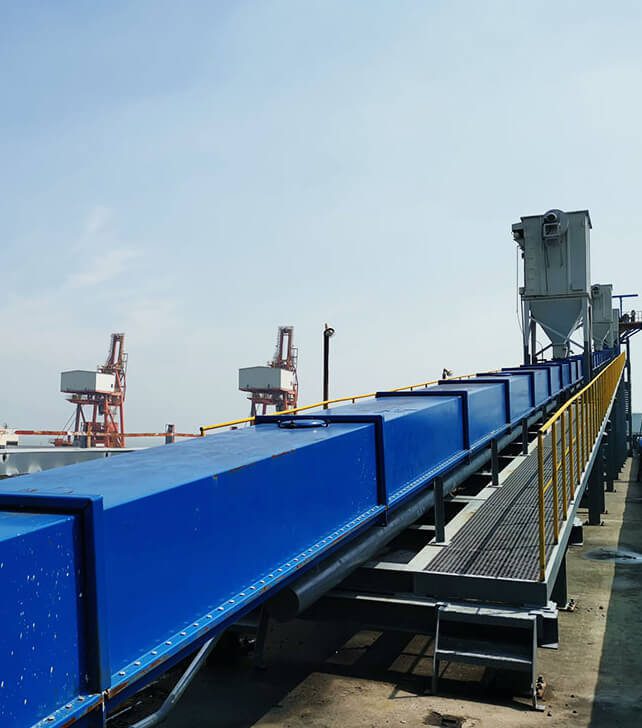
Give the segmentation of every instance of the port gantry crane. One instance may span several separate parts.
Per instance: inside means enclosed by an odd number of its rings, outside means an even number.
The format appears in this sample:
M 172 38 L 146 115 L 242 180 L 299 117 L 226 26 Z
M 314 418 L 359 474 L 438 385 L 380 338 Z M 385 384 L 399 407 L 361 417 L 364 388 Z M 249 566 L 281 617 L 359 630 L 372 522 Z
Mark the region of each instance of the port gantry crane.
M 68 438 L 56 439 L 53 444 L 60 445 L 80 444 L 84 446 L 100 446 L 112 448 L 125 448 L 124 407 L 126 387 L 127 355 L 124 348 L 125 333 L 112 333 L 107 358 L 104 364 L 98 364 L 96 372 L 64 372 L 63 376 L 61 390 L 71 395 L 67 400 L 76 406 L 74 421 L 74 443 Z M 88 379 L 87 374 L 93 384 L 87 384 Z M 100 379 L 99 375 L 107 375 Z
M 296 408 L 298 400 L 298 388 L 297 369 L 298 351 L 294 344 L 294 326 L 280 326 L 277 335 L 275 351 L 272 360 L 267 362 L 267 367 L 249 367 L 240 370 L 239 389 L 250 393 L 251 411 L 252 418 L 258 414 L 266 415 L 269 407 L 274 407 L 276 411 Z

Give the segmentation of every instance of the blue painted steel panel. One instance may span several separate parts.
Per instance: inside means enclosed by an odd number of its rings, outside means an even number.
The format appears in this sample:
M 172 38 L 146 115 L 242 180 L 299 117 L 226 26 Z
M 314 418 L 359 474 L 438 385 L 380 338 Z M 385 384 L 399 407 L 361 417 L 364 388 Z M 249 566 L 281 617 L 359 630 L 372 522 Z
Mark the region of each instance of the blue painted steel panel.
M 576 370 L 576 382 L 580 382 L 583 378 L 583 362 L 581 357 L 577 357 L 575 360 Z
M 371 415 L 381 417 L 382 429 L 382 444 L 385 455 L 384 463 L 386 490 L 389 504 L 393 504 L 410 495 L 417 489 L 445 469 L 452 466 L 464 453 L 464 438 L 462 424 L 463 400 L 458 396 L 440 397 L 431 397 L 426 389 L 415 392 L 399 393 L 378 393 L 376 399 L 330 408 L 322 413 L 322 417 Z
M 86 692 L 85 675 L 87 671 L 81 646 L 83 640 L 82 599 L 83 586 L 77 522 L 74 516 L 0 512 L 0 726 L 29 726 L 47 715 L 52 706 L 58 706 Z
M 547 364 L 550 372 L 552 393 L 556 394 L 561 391 L 562 387 L 562 379 L 561 368 L 559 364 L 549 363 L 551 364 Z
M 517 369 L 510 369 L 503 370 L 517 373 L 524 372 L 529 373 L 532 378 L 533 407 L 538 407 L 545 403 L 550 397 L 550 384 L 548 371 L 537 367 L 524 366 Z
M 506 384 L 508 392 L 509 412 L 510 421 L 514 423 L 520 420 L 530 412 L 534 406 L 534 402 L 531 378 L 521 371 L 513 372 L 503 370 L 490 374 L 483 374 L 476 377 L 477 381 L 499 381 L 499 378 L 506 378 Z
M 551 395 L 555 395 L 561 391 L 561 370 L 559 364 L 551 362 L 546 362 L 544 363 L 534 364 L 530 366 L 543 369 L 548 372 L 549 380 L 549 384 Z
M 104 507 L 104 542 L 101 546 L 105 559 L 107 588 L 106 605 L 112 686 L 129 675 L 118 676 L 122 669 L 207 612 L 217 612 L 222 604 L 244 602 L 238 595 L 246 588 L 248 604 L 266 588 L 312 561 L 346 535 L 379 516 L 384 507 L 379 504 L 373 424 L 333 424 L 328 427 L 300 430 L 284 430 L 275 425 L 264 425 L 110 459 L 77 465 L 3 482 L 4 497 L 19 496 L 27 504 L 44 493 L 55 494 L 61 503 L 85 493 L 101 493 Z M 55 703 L 48 683 L 39 682 L 31 691 L 30 701 L 49 712 L 69 699 L 69 691 L 58 686 Z M 54 615 L 40 620 L 42 644 L 50 642 L 58 629 Z M 20 538 L 1 543 L 0 562 L 8 543 L 26 544 L 20 528 L 12 534 Z M 59 548 L 52 539 L 37 549 L 45 555 Z M 79 654 L 86 653 L 88 645 L 67 640 Z M 69 629 L 76 626 L 67 609 L 63 614 Z M 18 600 L 12 597 L 2 603 L 13 610 Z M 71 674 L 74 660 L 60 661 Z M 59 516 L 53 520 L 72 523 L 74 518 Z M 75 606 L 79 588 L 70 588 Z M 0 668 L 6 670 L 9 664 L 0 656 Z M 87 692 L 76 685 L 75 694 Z
M 560 362 L 561 374 L 562 379 L 561 383 L 563 388 L 567 388 L 571 383 L 571 373 L 570 364 L 567 360 L 566 362 Z
M 528 382 L 531 407 L 534 407 L 536 402 L 535 385 L 535 376 L 533 371 L 520 368 L 510 368 L 508 366 L 495 374 L 502 376 L 507 375 L 520 375 L 526 377 Z
M 475 449 L 486 443 L 500 432 L 504 430 L 509 420 L 505 384 L 488 382 L 473 379 L 465 380 L 448 380 L 440 383 L 438 387 L 440 391 L 449 393 L 464 392 L 467 398 L 468 426 L 468 433 L 470 449 Z
M 141 612 L 132 624 L 131 607 L 115 594 L 109 604 L 110 628 L 125 635 L 133 626 L 138 638 L 115 644 L 111 653 L 114 667 L 136 658 L 146 649 L 166 640 L 176 625 L 189 622 L 228 599 L 323 538 L 330 531 L 341 526 L 377 505 L 377 492 L 373 429 L 372 425 L 337 425 L 316 430 L 280 430 L 275 425 L 264 425 L 233 438 L 226 433 L 209 439 L 209 474 L 189 480 L 184 486 L 156 493 L 153 514 L 143 498 L 132 502 L 125 512 L 106 510 L 108 583 L 122 582 L 134 604 L 156 593 L 161 601 L 170 588 L 181 597 L 167 602 L 153 620 Z M 122 574 L 132 568 L 131 545 L 126 533 L 152 514 L 154 527 L 136 541 L 144 574 Z M 182 443 L 183 457 L 197 454 L 201 442 Z M 216 573 L 215 581 L 203 589 L 203 573 Z M 172 533 L 163 545 L 158 544 L 158 533 Z
M 582 356 L 578 355 L 571 358 L 574 363 L 575 375 L 574 382 L 579 382 L 583 379 L 582 370 Z
M 378 505 L 373 430 L 372 425 L 334 425 L 316 430 L 280 430 L 273 424 L 242 431 L 240 438 L 226 432 L 208 439 L 209 473 L 200 477 L 180 478 L 181 487 L 156 492 L 153 502 L 140 499 L 129 502 L 127 508 L 106 509 L 107 582 L 121 587 L 113 590 L 109 601 L 110 633 L 125 635 L 133 628 L 137 639 L 112 640 L 112 665 L 118 668 L 169 637 L 177 625 L 186 624 L 229 599 L 348 522 Z M 152 618 L 144 612 L 132 615 L 131 604 L 148 601 L 153 594 L 161 602 Z M 199 453 L 201 442 L 181 443 L 183 461 Z M 135 557 L 127 534 L 132 528 L 137 535 Z M 154 520 L 147 532 L 138 525 L 146 518 Z M 214 582 L 203 585 L 203 574 L 216 574 Z M 169 593 L 180 595 L 178 599 L 167 598 Z M 162 533 L 172 534 L 158 543 Z M 122 592 L 128 593 L 128 601 L 121 598 Z

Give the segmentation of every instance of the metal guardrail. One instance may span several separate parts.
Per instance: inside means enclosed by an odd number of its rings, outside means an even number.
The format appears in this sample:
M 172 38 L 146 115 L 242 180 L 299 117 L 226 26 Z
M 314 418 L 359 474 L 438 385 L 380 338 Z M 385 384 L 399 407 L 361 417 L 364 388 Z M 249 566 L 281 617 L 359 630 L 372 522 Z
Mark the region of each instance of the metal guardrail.
M 323 407 L 327 405 L 348 402 L 354 403 L 358 400 L 368 398 L 376 397 L 376 392 L 347 396 L 339 398 L 324 400 L 311 404 L 276 412 L 274 414 L 280 415 L 285 414 L 295 414 L 300 412 Z M 233 427 L 242 424 L 253 424 L 256 418 L 252 416 L 251 417 L 243 418 L 200 427 L 200 435 L 205 436 L 206 432 L 227 427 Z M 417 388 L 426 388 L 444 380 L 431 380 L 388 390 L 393 392 L 412 391 Z M 448 379 L 465 379 L 477 376 L 476 374 L 467 374 L 448 377 Z M 491 373 L 497 372 L 500 370 L 492 370 Z
M 631 310 L 633 311 L 624 311 L 620 317 L 620 323 L 631 323 L 642 322 L 642 311 Z
M 559 543 L 560 521 L 560 494 L 562 507 L 561 522 L 567 519 L 569 503 L 574 499 L 576 487 L 580 484 L 584 470 L 589 461 L 594 445 L 619 383 L 625 364 L 625 354 L 621 353 L 588 384 L 573 396 L 544 423 L 538 433 L 538 484 L 539 548 L 540 580 L 545 581 L 546 563 L 546 494 L 552 487 L 552 516 L 554 543 Z M 546 451 L 550 439 L 551 462 L 550 469 L 551 475 L 547 480 Z
M 79 436 L 96 436 L 96 433 L 91 433 L 91 430 L 84 431 L 54 430 L 17 429 L 10 431 L 14 434 L 20 436 L 67 436 L 72 437 Z M 122 436 L 126 438 L 145 438 L 166 437 L 170 435 L 177 438 L 194 438 L 199 436 L 199 433 L 163 432 L 139 432 L 135 433 L 124 433 Z M 97 433 L 99 436 L 104 433 Z

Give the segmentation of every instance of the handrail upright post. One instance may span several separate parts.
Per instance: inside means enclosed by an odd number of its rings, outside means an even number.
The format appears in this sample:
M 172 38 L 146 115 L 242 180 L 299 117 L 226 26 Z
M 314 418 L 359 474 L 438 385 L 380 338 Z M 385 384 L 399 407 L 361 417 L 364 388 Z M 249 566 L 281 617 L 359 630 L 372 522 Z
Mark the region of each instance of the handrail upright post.
M 562 484 L 562 488 L 563 520 L 566 520 L 568 504 L 568 497 L 567 490 L 568 486 L 567 469 L 566 444 L 566 419 L 567 410 L 563 410 L 561 414 L 561 452 Z
M 589 399 L 589 393 L 587 393 L 586 424 L 586 441 L 585 460 L 585 464 L 587 464 L 589 459 L 592 448 L 592 436 L 591 429 L 592 431 L 591 419 L 592 421 L 591 409 Z
M 587 430 L 588 428 L 587 405 L 586 397 L 584 394 L 581 399 L 582 439 L 582 472 L 584 472 L 588 457 L 588 434 Z
M 599 396 L 599 413 L 600 427 L 603 421 L 605 409 L 605 388 L 608 382 L 603 382 L 600 387 Z
M 552 422 L 551 437 L 552 465 L 553 508 L 553 518 L 554 540 L 555 545 L 559 542 L 559 509 L 558 486 L 558 465 L 557 442 L 557 421 Z
M 575 403 L 575 420 L 576 442 L 575 446 L 576 452 L 576 481 L 578 485 L 581 480 L 581 474 L 582 470 L 581 465 L 582 443 L 581 412 L 579 399 Z
M 572 403 L 568 410 L 569 414 L 569 459 L 570 493 L 571 501 L 574 497 L 575 487 L 575 441 L 573 430 L 574 425 L 573 410 L 573 405 Z
M 544 434 L 541 430 L 538 434 L 538 511 L 539 521 L 538 525 L 539 539 L 539 553 L 540 571 L 539 576 L 541 581 L 545 581 L 546 559 L 545 528 L 545 511 L 544 488 Z
M 586 446 L 587 442 L 586 437 L 586 398 L 583 394 L 580 398 L 580 408 L 582 424 L 582 474 L 584 471 L 584 467 L 586 464 Z

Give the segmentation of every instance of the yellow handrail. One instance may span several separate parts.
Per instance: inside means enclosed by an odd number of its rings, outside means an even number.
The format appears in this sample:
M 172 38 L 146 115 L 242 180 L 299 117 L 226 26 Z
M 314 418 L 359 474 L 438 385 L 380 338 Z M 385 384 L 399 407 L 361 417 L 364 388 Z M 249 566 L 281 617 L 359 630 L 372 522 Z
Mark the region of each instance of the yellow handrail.
M 276 412 L 277 415 L 290 414 L 294 414 L 300 412 L 322 407 L 325 405 L 334 404 L 345 402 L 350 402 L 354 403 L 361 399 L 375 397 L 377 392 L 347 396 L 333 399 L 325 400 L 311 404 Z M 230 427 L 242 424 L 253 424 L 256 418 L 252 416 L 251 417 L 243 418 L 210 425 L 200 426 L 200 435 L 204 437 L 206 432 L 227 427 Z M 426 388 L 432 385 L 438 384 L 439 380 L 429 380 L 420 383 L 402 386 L 388 391 L 399 392 L 407 390 L 413 391 L 417 388 Z M 453 377 L 451 379 L 459 379 L 474 378 L 477 374 L 466 374 Z M 501 370 L 493 370 L 488 373 L 496 373 Z
M 562 522 L 566 521 L 569 507 L 574 500 L 576 488 L 581 484 L 583 474 L 619 383 L 625 364 L 625 354 L 621 353 L 592 380 L 565 403 L 540 427 L 537 440 L 538 456 L 539 576 L 541 581 L 545 580 L 546 564 L 546 493 L 552 486 L 552 514 L 554 543 L 558 544 L 560 525 L 559 471 L 562 470 L 561 487 Z M 550 430 L 551 477 L 546 481 L 546 461 L 545 452 L 547 435 Z M 567 474 L 567 461 L 569 465 Z

